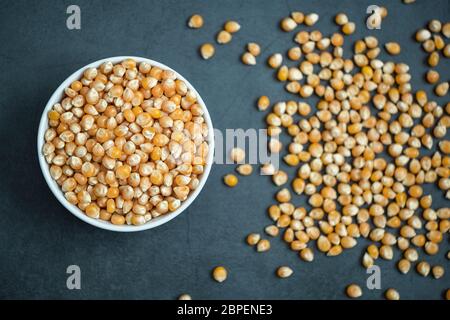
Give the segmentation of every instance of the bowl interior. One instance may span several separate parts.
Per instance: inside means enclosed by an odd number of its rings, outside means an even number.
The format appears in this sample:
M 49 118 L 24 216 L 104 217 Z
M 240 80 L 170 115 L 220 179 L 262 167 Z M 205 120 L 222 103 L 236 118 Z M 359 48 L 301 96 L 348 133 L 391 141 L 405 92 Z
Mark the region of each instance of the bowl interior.
M 130 56 L 119 56 L 99 60 L 81 68 L 75 72 L 70 76 L 58 87 L 49 100 L 42 114 L 38 131 L 37 146 L 38 156 L 41 169 L 45 179 L 52 192 L 61 204 L 74 215 L 80 219 L 94 226 L 108 230 L 122 232 L 131 232 L 145 230 L 153 228 L 163 224 L 173 219 L 186 209 L 195 199 L 202 189 L 209 175 L 212 166 L 214 150 L 214 135 L 212 122 L 207 108 L 201 97 L 193 86 L 182 76 L 178 72 L 163 64 L 146 58 Z M 193 191 L 177 210 L 153 219 L 140 226 L 117 225 L 98 219 L 94 219 L 87 216 L 77 206 L 73 205 L 68 202 L 59 186 L 50 174 L 49 167 L 42 153 L 42 149 L 44 142 L 44 135 L 48 127 L 47 113 L 52 108 L 54 104 L 59 102 L 63 97 L 65 88 L 69 86 L 74 81 L 80 79 L 85 69 L 91 67 L 99 67 L 103 62 L 110 61 L 115 64 L 124 60 L 131 58 L 138 62 L 146 62 L 153 66 L 172 71 L 177 75 L 177 78 L 185 82 L 189 89 L 194 91 L 197 95 L 199 103 L 205 112 L 203 116 L 208 127 L 208 134 L 207 141 L 209 145 L 209 151 L 205 167 L 204 172 L 200 178 L 199 186 Z

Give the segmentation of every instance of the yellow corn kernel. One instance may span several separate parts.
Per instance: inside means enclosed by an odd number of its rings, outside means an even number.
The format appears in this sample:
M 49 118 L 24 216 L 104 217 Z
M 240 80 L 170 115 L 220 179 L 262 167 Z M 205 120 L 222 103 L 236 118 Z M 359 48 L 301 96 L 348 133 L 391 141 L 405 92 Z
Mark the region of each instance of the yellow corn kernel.
M 235 187 L 238 183 L 238 179 L 235 175 L 231 174 L 228 174 L 224 176 L 224 182 L 227 186 L 231 187 Z

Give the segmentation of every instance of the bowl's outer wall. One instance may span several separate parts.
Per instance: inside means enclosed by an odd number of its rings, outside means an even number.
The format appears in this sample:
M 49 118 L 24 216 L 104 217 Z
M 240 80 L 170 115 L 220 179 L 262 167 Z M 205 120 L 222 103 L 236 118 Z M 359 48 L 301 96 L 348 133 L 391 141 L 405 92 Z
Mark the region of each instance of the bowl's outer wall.
M 44 109 L 42 114 L 38 132 L 37 149 L 40 166 L 46 181 L 52 192 L 61 204 L 77 217 L 82 220 L 97 227 L 112 231 L 123 232 L 133 232 L 147 230 L 161 225 L 173 219 L 185 210 L 195 199 L 202 189 L 209 175 L 212 165 L 214 150 L 214 131 L 210 116 L 204 101 L 189 81 L 173 69 L 159 62 L 147 58 L 131 56 L 118 56 L 101 59 L 84 66 L 73 73 L 55 90 Z M 42 147 L 44 143 L 44 136 L 45 132 L 48 128 L 48 122 L 47 113 L 52 109 L 53 105 L 59 102 L 64 95 L 65 88 L 69 87 L 72 82 L 81 78 L 83 73 L 87 68 L 98 67 L 104 62 L 109 61 L 115 64 L 127 59 L 135 59 L 138 63 L 147 62 L 153 66 L 168 70 L 172 70 L 177 74 L 177 78 L 185 81 L 188 87 L 198 94 L 198 103 L 204 108 L 204 117 L 209 129 L 207 139 L 210 147 L 210 151 L 207 158 L 207 163 L 205 167 L 205 171 L 200 178 L 200 183 L 197 189 L 193 191 L 177 210 L 151 220 L 145 224 L 140 226 L 129 226 L 127 225 L 119 226 L 97 219 L 93 219 L 85 215 L 78 207 L 71 204 L 66 200 L 63 193 L 58 185 L 51 177 L 48 166 L 42 153 Z

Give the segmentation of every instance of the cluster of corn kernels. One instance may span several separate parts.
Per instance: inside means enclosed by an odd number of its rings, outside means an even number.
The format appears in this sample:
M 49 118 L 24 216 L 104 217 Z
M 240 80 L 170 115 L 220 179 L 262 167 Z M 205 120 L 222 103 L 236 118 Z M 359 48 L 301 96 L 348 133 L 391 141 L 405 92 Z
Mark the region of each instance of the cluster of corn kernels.
M 84 211 L 87 216 L 117 224 L 142 225 L 153 218 L 175 211 L 196 187 L 203 172 L 208 152 L 208 128 L 195 92 L 189 89 L 185 82 L 178 78 L 173 71 L 160 69 L 145 62 L 137 64 L 135 60 L 129 59 L 115 65 L 107 61 L 98 68 L 89 68 L 85 70 L 81 79 L 73 82 L 65 91 L 65 95 L 48 113 L 49 128 L 45 133 L 45 142 L 42 151 L 49 166 L 51 176 L 58 184 L 69 202 Z
M 425 277 L 432 269 L 434 278 L 441 278 L 444 269 L 440 266 L 431 267 L 428 262 L 419 260 L 419 249 L 430 255 L 437 254 L 444 235 L 450 231 L 450 211 L 449 207 L 433 208 L 433 198 L 441 194 L 425 194 L 423 185 L 434 183 L 442 190 L 446 199 L 450 199 L 450 142 L 447 137 L 447 129 L 450 125 L 450 102 L 443 107 L 428 98 L 424 90 L 413 92 L 410 82 L 409 65 L 378 59 L 381 50 L 377 38 L 370 36 L 355 42 L 353 58 L 344 58 L 344 35 L 337 32 L 326 38 L 319 30 L 301 30 L 293 37 L 298 44 L 287 52 L 287 57 L 300 65 L 289 67 L 283 63 L 283 55 L 277 52 L 269 57 L 268 65 L 276 70 L 276 76 L 289 92 L 301 98 L 316 96 L 319 100 L 314 108 L 305 101 L 290 100 L 275 103 L 266 117 L 268 133 L 272 137 L 268 147 L 272 153 L 288 152 L 283 159 L 288 166 L 298 168 L 296 176 L 291 179 L 291 189 L 285 186 L 289 181 L 289 175 L 282 170 L 276 171 L 268 165 L 263 166 L 264 172 L 272 172 L 274 185 L 281 187 L 275 197 L 278 202 L 269 208 L 268 213 L 274 224 L 264 228 L 268 236 L 276 236 L 281 234 L 292 250 L 298 252 L 300 258 L 308 262 L 314 260 L 314 247 L 331 257 L 355 246 L 359 237 L 368 238 L 374 242 L 363 256 L 362 263 L 365 268 L 371 267 L 379 257 L 388 260 L 394 259 L 394 245 L 404 252 L 397 266 L 402 273 L 408 273 L 412 263 L 417 263 L 416 271 Z M 282 29 L 288 32 L 296 29 L 295 18 L 301 14 L 297 12 L 282 21 Z M 297 207 L 291 202 L 296 195 L 306 195 L 309 207 Z M 265 112 L 270 106 L 270 100 L 266 95 L 258 99 L 258 109 Z M 385 45 L 387 53 L 397 55 L 401 52 L 398 43 L 392 42 Z M 258 246 L 261 241 L 269 241 L 254 233 L 247 237 L 248 244 Z M 276 137 L 285 132 L 293 139 L 287 147 Z M 348 22 L 346 15 L 340 14 L 335 18 L 338 25 Z M 263 250 L 256 249 L 261 252 L 271 247 L 268 242 Z
M 425 77 L 428 83 L 436 85 L 434 89 L 435 94 L 439 96 L 445 96 L 449 89 L 449 84 L 447 80 L 439 83 L 440 77 L 439 71 L 435 70 L 440 61 L 440 52 L 445 58 L 450 58 L 450 43 L 446 43 L 441 34 L 446 38 L 450 38 L 450 23 L 443 24 L 438 20 L 431 20 L 426 27 L 417 31 L 415 37 L 417 41 L 421 43 L 424 51 L 428 53 L 427 63 L 429 67 L 434 68 L 428 70 Z

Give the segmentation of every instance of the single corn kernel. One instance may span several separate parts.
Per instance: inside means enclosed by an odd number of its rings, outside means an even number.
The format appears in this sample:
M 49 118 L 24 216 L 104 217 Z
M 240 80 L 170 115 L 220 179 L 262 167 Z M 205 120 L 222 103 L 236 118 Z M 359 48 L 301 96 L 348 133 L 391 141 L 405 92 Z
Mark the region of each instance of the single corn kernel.
M 259 234 L 255 233 L 251 233 L 253 234 L 249 234 L 246 239 L 248 245 L 253 246 L 257 244 L 261 238 Z
M 445 271 L 443 267 L 438 265 L 435 266 L 434 265 L 431 271 L 434 278 L 437 279 L 441 278 L 444 275 Z
M 264 111 L 268 109 L 270 105 L 270 99 L 266 96 L 262 96 L 258 99 L 257 106 L 260 111 Z
M 392 55 L 396 55 L 400 54 L 401 50 L 401 48 L 399 44 L 395 42 L 389 42 L 385 44 L 385 48 L 388 53 Z
M 241 163 L 245 161 L 245 155 L 246 157 L 245 151 L 241 148 L 232 148 L 230 152 L 230 157 L 233 162 L 237 163 Z
M 192 300 L 192 297 L 188 294 L 183 294 L 179 296 L 178 299 L 179 300 Z
M 442 83 L 437 85 L 435 89 L 436 96 L 437 95 L 441 97 L 444 96 L 448 93 L 449 89 L 449 84 L 448 82 L 444 82 Z
M 85 211 L 86 215 L 92 218 L 98 219 L 100 212 L 100 208 L 95 204 L 89 204 L 85 209 Z
M 117 214 L 113 214 L 111 217 L 111 223 L 115 225 L 121 225 L 125 224 L 125 217 L 122 215 Z
M 256 65 L 256 60 L 255 56 L 253 56 L 250 52 L 246 52 L 241 56 L 241 60 L 244 64 L 249 65 Z
M 236 170 L 240 175 L 247 176 L 251 175 L 253 171 L 253 169 L 252 165 L 248 164 L 242 164 L 237 167 Z
M 227 186 L 231 187 L 231 188 L 236 186 L 238 182 L 238 178 L 234 175 L 232 174 L 228 174 L 224 176 L 224 182 Z
M 276 237 L 279 233 L 279 229 L 278 227 L 273 225 L 270 225 L 265 228 L 265 230 L 266 234 L 271 235 L 269 236 Z
M 191 16 L 188 22 L 188 26 L 191 28 L 198 29 L 202 27 L 204 23 L 203 18 L 202 16 L 198 14 L 195 14 Z
M 268 58 L 268 64 L 271 68 L 276 69 L 280 67 L 282 63 L 283 59 L 281 54 L 280 53 L 276 53 L 272 55 Z
M 319 15 L 315 13 L 311 13 L 311 14 L 306 15 L 304 21 L 305 25 L 309 26 L 313 26 L 319 19 Z
M 307 262 L 310 262 L 314 260 L 314 255 L 313 251 L 309 248 L 305 248 L 300 251 L 300 255 L 301 259 Z
M 287 17 L 283 19 L 282 19 L 280 23 L 280 26 L 283 31 L 288 32 L 292 31 L 293 30 L 297 27 L 297 23 L 291 17 Z
M 394 288 L 390 288 L 385 292 L 385 296 L 387 300 L 400 300 L 400 296 L 397 290 L 393 289 Z
M 283 158 L 286 163 L 290 166 L 297 166 L 299 163 L 299 159 L 297 155 L 292 154 L 288 154 Z
M 224 26 L 224 30 L 230 33 L 235 33 L 239 31 L 241 27 L 239 23 L 235 21 L 227 21 Z
M 279 278 L 286 278 L 290 277 L 293 273 L 293 271 L 290 267 L 284 266 L 282 266 L 278 268 L 276 273 Z
M 428 28 L 431 32 L 435 33 L 439 33 L 441 31 L 442 27 L 441 21 L 434 19 L 428 23 Z
M 275 185 L 280 186 L 288 182 L 288 177 L 287 173 L 281 170 L 277 171 L 272 177 L 272 181 L 273 181 Z
M 290 201 L 291 199 L 291 195 L 289 189 L 285 188 L 284 188 L 277 192 L 276 197 L 277 201 L 278 201 L 281 203 L 285 203 Z
M 214 56 L 215 50 L 214 46 L 210 43 L 205 43 L 200 47 L 200 51 L 202 58 L 206 60 L 209 59 Z
M 288 54 L 287 54 L 289 59 L 293 61 L 297 61 L 301 58 L 302 54 L 300 47 L 292 47 L 292 48 L 288 50 Z
M 60 117 L 60 115 L 57 111 L 53 110 L 52 110 L 48 112 L 48 118 L 49 120 L 58 121 Z
M 434 51 L 429 56 L 427 61 L 428 63 L 431 67 L 435 67 L 439 64 L 439 60 L 440 60 L 438 52 Z
M 343 13 L 340 13 L 335 16 L 335 23 L 340 26 L 342 26 L 349 22 L 347 15 Z
M 398 263 L 397 266 L 400 272 L 404 274 L 408 273 L 411 267 L 411 264 L 409 260 L 405 259 L 401 259 Z
M 431 38 L 431 34 L 429 30 L 425 29 L 420 29 L 422 30 L 417 31 L 415 37 L 418 42 L 423 42 L 430 39 Z
M 222 30 L 217 34 L 217 38 L 216 39 L 217 43 L 221 44 L 225 44 L 229 43 L 232 39 L 232 34 L 224 30 Z
M 278 80 L 284 82 L 282 81 L 287 81 L 288 79 L 289 74 L 289 70 L 287 66 L 284 65 L 280 67 L 277 73 L 277 78 Z
M 260 47 L 257 43 L 253 42 L 251 42 L 247 44 L 247 48 L 248 52 L 254 56 L 255 57 L 259 56 L 261 52 L 261 48 Z
M 214 279 L 215 280 L 220 283 L 226 280 L 227 278 L 227 270 L 222 266 L 219 266 L 215 267 L 212 274 Z
M 388 11 L 386 7 L 382 6 L 381 8 L 380 6 L 380 14 L 382 19 L 386 18 L 388 15 Z
M 428 262 L 423 261 L 419 263 L 418 263 L 416 267 L 417 272 L 421 275 L 425 277 L 428 276 L 428 275 L 430 271 L 430 266 Z
M 355 284 L 350 284 L 346 289 L 347 296 L 351 298 L 358 298 L 362 296 L 362 291 L 361 287 Z
M 301 24 L 305 21 L 304 20 L 305 17 L 303 13 L 298 11 L 293 11 L 295 12 L 291 12 L 291 17 L 297 24 Z
M 450 22 L 447 22 L 442 28 L 442 32 L 446 38 L 450 38 Z
M 257 252 L 265 252 L 269 250 L 270 248 L 270 244 L 269 240 L 265 239 L 261 239 L 257 244 Z
M 440 76 L 438 72 L 434 70 L 429 70 L 426 74 L 426 78 L 427 82 L 431 84 L 435 84 L 438 80 L 439 81 Z
M 354 33 L 356 29 L 356 27 L 355 23 L 351 22 L 348 22 L 342 26 L 342 32 L 346 35 L 350 35 Z

